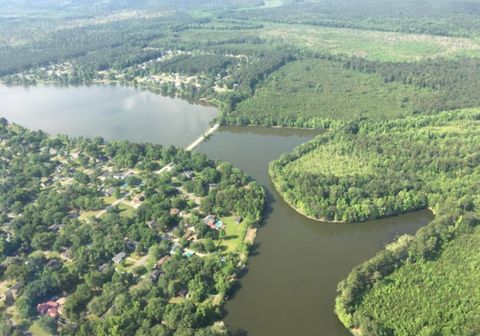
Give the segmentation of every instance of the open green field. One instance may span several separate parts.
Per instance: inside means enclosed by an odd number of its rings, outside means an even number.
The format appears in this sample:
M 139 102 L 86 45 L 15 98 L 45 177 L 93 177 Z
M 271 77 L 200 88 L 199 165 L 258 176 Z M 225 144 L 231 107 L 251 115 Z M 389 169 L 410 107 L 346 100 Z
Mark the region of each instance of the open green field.
M 380 77 L 374 74 L 367 74 L 344 68 L 341 64 L 331 61 L 316 59 L 309 59 L 300 61 L 291 62 L 272 74 L 262 86 L 255 92 L 254 96 L 240 103 L 237 108 L 237 116 L 246 118 L 257 124 L 289 124 L 289 120 L 307 120 L 314 118 L 345 120 L 351 120 L 362 118 L 382 119 L 403 117 L 412 114 L 416 111 L 428 110 L 431 101 L 435 101 L 437 93 L 430 89 L 420 89 L 397 82 L 385 83 Z
M 357 310 L 356 314 L 371 316 L 375 321 L 386 329 L 394 330 L 394 335 L 402 336 L 413 335 L 478 335 L 480 331 L 479 319 L 480 293 L 478 287 L 480 280 L 480 273 L 478 269 L 480 261 L 480 231 L 478 227 L 474 233 L 464 235 L 450 242 L 443 247 L 444 251 L 438 259 L 433 261 L 422 261 L 414 263 L 407 263 L 397 271 L 376 283 L 372 290 L 367 292 Z
M 414 34 L 394 33 L 353 29 L 322 27 L 302 25 L 295 25 L 275 24 L 266 26 L 262 36 L 268 39 L 278 39 L 302 47 L 321 52 L 327 52 L 331 54 L 341 54 L 362 57 L 370 60 L 387 61 L 417 61 L 425 58 L 436 57 L 476 56 L 480 56 L 480 43 L 476 39 Z
M 222 242 L 220 246 L 224 247 L 224 252 L 231 253 L 238 251 L 242 245 L 244 240 L 247 228 L 247 223 L 244 221 L 238 224 L 235 223 L 233 216 L 222 218 L 225 228 L 225 237 Z

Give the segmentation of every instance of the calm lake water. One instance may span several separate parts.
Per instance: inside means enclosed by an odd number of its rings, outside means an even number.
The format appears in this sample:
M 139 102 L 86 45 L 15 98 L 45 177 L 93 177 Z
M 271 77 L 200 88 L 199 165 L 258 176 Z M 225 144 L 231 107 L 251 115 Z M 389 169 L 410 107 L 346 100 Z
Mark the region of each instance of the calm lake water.
M 349 334 L 336 318 L 333 312 L 337 283 L 346 276 L 354 266 L 372 257 L 386 243 L 403 233 L 412 233 L 432 219 L 431 212 L 423 211 L 388 219 L 357 224 L 328 224 L 312 221 L 298 214 L 284 203 L 271 184 L 268 174 L 268 163 L 316 135 L 310 131 L 257 128 L 224 127 L 196 149 L 214 158 L 229 161 L 249 174 L 267 189 L 269 196 L 269 211 L 263 227 L 259 230 L 253 255 L 249 261 L 249 272 L 241 279 L 241 288 L 225 307 L 227 311 L 226 322 L 235 335 L 266 336 L 298 335 L 345 336 Z M 76 136 L 101 136 L 107 139 L 120 139 L 186 146 L 207 129 L 209 121 L 218 114 L 214 108 L 190 104 L 186 102 L 128 88 L 103 86 L 62 88 L 56 87 L 7 88 L 0 86 L 0 115 L 31 129 L 41 129 L 53 134 L 60 133 Z
M 207 129 L 209 122 L 217 116 L 217 108 L 191 104 L 183 100 L 166 97 L 148 92 L 125 87 L 96 85 L 88 87 L 84 86 L 74 87 L 46 86 L 24 87 L 16 86 L 12 87 L 0 86 L 0 116 L 34 130 L 40 129 L 53 134 L 61 133 L 73 136 L 83 136 L 88 137 L 101 136 L 108 140 L 126 139 L 137 142 L 151 142 L 165 144 L 171 144 L 184 147 L 191 143 Z
M 268 336 L 295 335 L 346 336 L 350 334 L 337 319 L 333 312 L 337 283 L 345 277 L 353 267 L 375 255 L 385 243 L 391 242 L 396 236 L 405 233 L 414 233 L 420 227 L 428 223 L 433 217 L 429 211 L 422 211 L 387 219 L 355 224 L 320 223 L 301 216 L 287 205 L 273 187 L 268 174 L 268 163 L 312 137 L 312 132 L 303 131 L 257 128 L 226 127 L 221 129 L 206 142 L 200 145 L 198 150 L 212 157 L 227 161 L 242 169 L 267 188 L 270 198 L 270 207 L 267 219 L 257 235 L 255 253 L 249 260 L 249 272 L 241 279 L 241 288 L 226 306 L 228 314 L 225 320 L 235 335 Z

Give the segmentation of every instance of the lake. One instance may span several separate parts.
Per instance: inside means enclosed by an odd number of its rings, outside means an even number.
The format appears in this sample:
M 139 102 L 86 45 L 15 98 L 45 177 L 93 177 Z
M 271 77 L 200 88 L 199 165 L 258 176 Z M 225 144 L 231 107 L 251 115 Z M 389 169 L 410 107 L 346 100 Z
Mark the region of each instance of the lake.
M 384 245 L 403 233 L 414 233 L 419 228 L 434 218 L 429 211 L 421 211 L 391 218 L 354 224 L 320 223 L 302 216 L 287 205 L 273 187 L 268 174 L 268 163 L 316 135 L 310 131 L 258 128 L 223 127 L 197 149 L 211 157 L 227 161 L 242 169 L 267 188 L 269 195 L 269 211 L 263 227 L 258 232 L 254 252 L 249 261 L 249 270 L 241 280 L 241 288 L 226 305 L 227 315 L 225 320 L 234 335 L 268 336 L 307 335 L 346 336 L 350 334 L 337 319 L 333 311 L 337 283 L 346 277 L 353 267 L 375 255 Z
M 218 110 L 213 107 L 192 104 L 183 100 L 166 97 L 148 92 L 126 87 L 102 85 L 86 86 L 73 86 L 63 87 L 59 86 L 9 87 L 0 85 L 0 116 L 33 130 L 40 129 L 52 134 L 66 134 L 72 136 L 79 136 L 90 137 L 101 136 L 108 140 L 126 139 L 136 142 L 151 142 L 184 147 L 191 143 L 207 129 L 210 121 L 218 115 Z
M 316 135 L 314 131 L 240 127 L 223 127 L 196 149 L 211 157 L 227 161 L 244 170 L 268 190 L 268 210 L 266 219 L 258 234 L 248 266 L 249 270 L 241 280 L 241 287 L 226 305 L 227 315 L 225 321 L 234 334 L 255 336 L 310 335 L 347 336 L 348 332 L 337 319 L 333 312 L 337 283 L 346 276 L 353 267 L 375 255 L 384 245 L 402 233 L 413 233 L 433 218 L 429 211 L 422 211 L 387 219 L 356 224 L 332 224 L 315 222 L 298 214 L 285 203 L 274 189 L 268 174 L 268 163 Z M 103 86 L 59 88 L 49 87 L 14 88 L 0 87 L 1 116 L 32 129 L 41 129 L 53 134 L 62 133 L 74 136 L 101 136 L 107 139 L 122 139 L 184 146 L 191 142 L 208 128 L 208 124 L 217 114 L 216 109 L 128 88 Z

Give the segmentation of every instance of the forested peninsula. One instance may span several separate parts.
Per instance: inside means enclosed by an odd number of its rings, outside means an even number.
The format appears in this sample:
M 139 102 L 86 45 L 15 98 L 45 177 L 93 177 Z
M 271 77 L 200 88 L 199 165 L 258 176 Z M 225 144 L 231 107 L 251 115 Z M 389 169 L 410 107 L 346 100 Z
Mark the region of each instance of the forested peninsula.
M 342 129 L 325 134 L 287 154 L 271 164 L 270 172 L 276 187 L 289 203 L 303 213 L 314 218 L 330 221 L 356 222 L 404 213 L 428 207 L 434 210 L 436 219 L 412 236 L 401 236 L 371 260 L 355 268 L 346 279 L 340 283 L 335 311 L 345 325 L 358 333 L 369 335 L 472 335 L 479 332 L 477 320 L 474 314 L 470 314 L 480 302 L 471 287 L 478 279 L 478 273 L 468 267 L 474 267 L 479 239 L 480 209 L 480 110 L 474 109 L 440 113 L 436 115 L 375 123 L 352 124 Z M 465 280 L 458 281 L 457 274 Z

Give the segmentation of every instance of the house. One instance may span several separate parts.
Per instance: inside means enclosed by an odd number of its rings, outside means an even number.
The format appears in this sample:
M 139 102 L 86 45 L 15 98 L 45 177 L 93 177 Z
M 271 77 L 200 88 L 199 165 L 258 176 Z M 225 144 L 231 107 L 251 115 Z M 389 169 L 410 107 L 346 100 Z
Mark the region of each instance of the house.
M 180 246 L 176 244 L 171 248 L 170 253 L 172 255 L 174 255 L 180 252 L 182 252 L 182 250 Z
M 244 219 L 240 216 L 235 216 L 234 220 L 236 224 L 240 224 L 243 220 Z
M 186 289 L 182 289 L 177 292 L 177 296 L 181 297 L 185 297 L 187 295 L 188 291 Z
M 103 272 L 109 268 L 109 265 L 106 263 L 103 264 L 98 268 L 100 272 Z
M 219 230 L 223 227 L 223 223 L 221 220 L 217 220 L 216 216 L 214 215 L 209 215 L 204 218 L 204 224 L 208 226 L 213 229 Z
M 124 261 L 124 260 L 126 257 L 127 256 L 125 252 L 120 252 L 111 259 L 115 264 L 119 264 Z
M 63 263 L 58 259 L 50 259 L 46 264 L 46 266 L 54 270 L 59 270 L 63 265 Z
M 60 305 L 57 302 L 53 301 L 46 301 L 48 302 L 38 304 L 37 307 L 37 311 L 40 315 L 44 316 L 48 316 L 52 318 L 57 318 L 59 315 L 59 309 Z
M 125 177 L 126 176 L 122 173 L 115 173 L 110 176 L 113 178 L 119 180 L 123 180 Z
M 145 200 L 144 196 L 143 194 L 139 194 L 135 196 L 132 201 L 135 204 L 139 204 Z
M 163 273 L 163 271 L 159 269 L 154 269 L 156 270 L 153 270 L 150 276 L 151 283 L 152 282 L 156 282 L 158 279 Z
M 158 260 L 157 264 L 156 262 L 156 267 L 160 267 L 166 262 L 170 259 L 170 256 L 167 255 Z
M 139 243 L 131 240 L 132 239 L 126 238 L 124 240 L 128 249 L 131 250 L 135 250 L 137 248 L 138 244 Z
M 157 224 L 155 220 L 152 220 L 147 222 L 147 226 L 151 229 L 155 229 L 157 226 Z
M 56 232 L 62 229 L 67 225 L 64 224 L 55 224 L 50 226 L 49 225 L 48 230 L 52 232 Z
M 192 179 L 194 176 L 194 172 L 192 171 L 185 171 L 184 173 L 183 171 L 183 176 L 184 176 L 189 179 Z
M 77 160 L 79 158 L 80 152 L 79 150 L 75 150 L 77 151 L 73 151 L 71 154 L 71 157 L 73 160 Z
M 111 187 L 105 191 L 104 194 L 104 195 L 108 197 L 112 196 L 114 192 L 114 188 L 112 187 Z
M 80 215 L 78 211 L 74 210 L 74 211 L 69 212 L 68 217 L 72 219 L 78 218 L 79 216 Z
M 214 215 L 207 215 L 204 219 L 204 224 L 208 226 L 210 226 L 214 225 L 216 220 L 216 216 Z
M 187 229 L 184 235 L 183 234 L 183 238 L 190 241 L 191 240 L 195 240 L 195 234 L 194 230 Z

